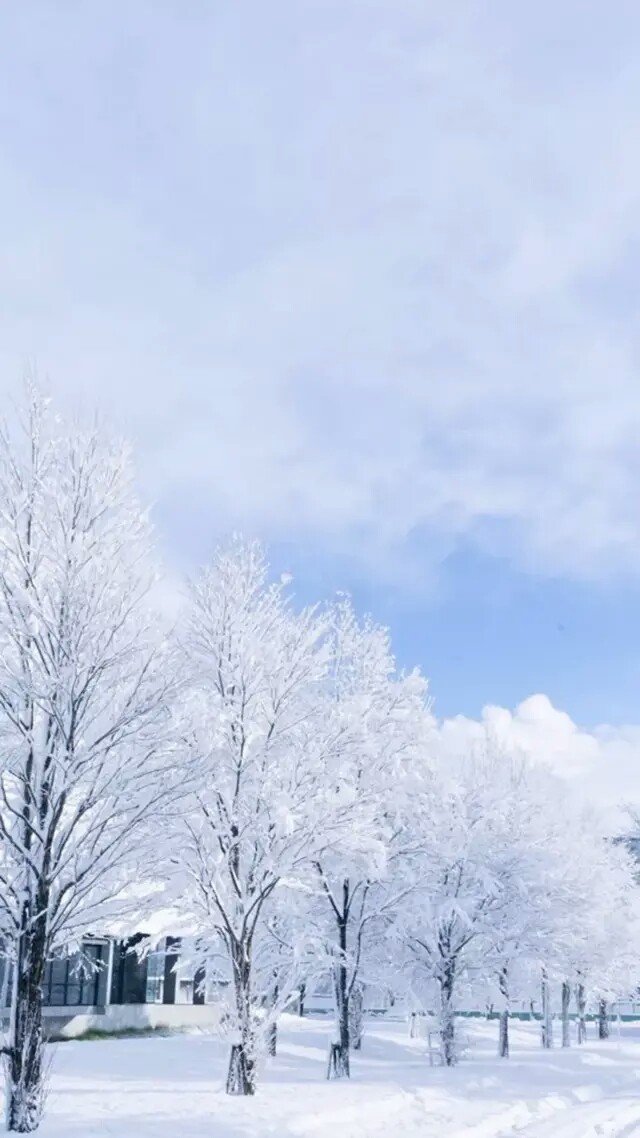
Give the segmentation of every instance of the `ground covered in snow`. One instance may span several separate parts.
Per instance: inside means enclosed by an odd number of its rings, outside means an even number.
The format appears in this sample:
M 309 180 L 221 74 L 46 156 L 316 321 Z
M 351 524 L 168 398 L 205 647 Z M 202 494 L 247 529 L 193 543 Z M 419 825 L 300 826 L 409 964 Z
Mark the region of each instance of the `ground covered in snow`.
M 363 1054 L 354 1058 L 352 1081 L 327 1083 L 325 1074 L 330 1022 L 286 1018 L 277 1059 L 269 1060 L 255 1099 L 231 1099 L 223 1093 L 225 1045 L 212 1035 L 192 1035 L 65 1043 L 54 1046 L 46 1120 L 39 1133 L 45 1138 L 334 1138 L 552 1138 L 640 1138 L 640 1025 L 628 1025 L 608 1043 L 589 1042 L 583 1047 L 542 1053 L 534 1024 L 513 1025 L 511 1060 L 496 1059 L 496 1023 L 465 1021 L 468 1055 L 455 1071 L 429 1067 L 424 1042 L 408 1040 L 405 1024 L 378 1021 L 369 1024 Z

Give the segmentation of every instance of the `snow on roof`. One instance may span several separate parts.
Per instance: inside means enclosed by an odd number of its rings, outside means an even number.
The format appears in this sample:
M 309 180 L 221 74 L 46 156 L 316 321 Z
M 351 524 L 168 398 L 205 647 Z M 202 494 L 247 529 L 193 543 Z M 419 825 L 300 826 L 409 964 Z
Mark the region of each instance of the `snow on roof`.
M 149 909 L 135 916 L 131 914 L 109 922 L 100 930 L 105 934 L 120 939 L 125 939 L 136 933 L 145 935 L 153 939 L 160 939 L 166 936 L 175 936 L 186 937 L 196 935 L 197 931 L 196 921 L 192 915 L 173 907 Z

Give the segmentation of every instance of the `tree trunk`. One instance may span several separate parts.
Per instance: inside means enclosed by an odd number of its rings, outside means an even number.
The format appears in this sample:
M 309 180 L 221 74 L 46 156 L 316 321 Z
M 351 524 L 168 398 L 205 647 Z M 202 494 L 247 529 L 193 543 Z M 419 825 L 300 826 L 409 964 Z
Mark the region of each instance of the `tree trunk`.
M 553 1031 L 551 1002 L 548 977 L 545 969 L 542 970 L 541 991 L 542 1011 L 541 1032 L 541 1037 L 542 1047 L 549 1050 L 553 1045 Z
M 343 905 L 341 913 L 337 918 L 338 928 L 339 955 L 335 963 L 334 979 L 335 983 L 336 1013 L 339 1050 L 336 1054 L 334 1065 L 335 1077 L 350 1077 L 350 1029 L 349 998 L 347 964 L 347 935 L 349 896 L 349 881 L 343 881 Z
M 254 1095 L 256 1086 L 255 1028 L 251 1003 L 251 971 L 249 950 L 241 943 L 236 943 L 232 949 L 233 969 L 237 1019 L 238 1041 L 232 1045 L 230 1056 L 226 1088 L 228 1094 L 243 1096 Z
M 226 1086 L 226 1092 L 231 1095 L 249 1096 L 255 1094 L 255 1059 L 250 1053 L 245 1044 L 241 1043 L 232 1044 Z
M 500 1014 L 499 1021 L 499 1058 L 509 1058 L 509 1013 L 508 1009 L 503 1009 Z
M 442 1060 L 443 1064 L 448 1067 L 454 1066 L 458 1061 L 456 1042 L 454 1005 L 453 1001 L 455 980 L 455 966 L 452 962 L 448 962 L 440 979 L 440 1025 Z
M 567 1048 L 571 1046 L 570 1035 L 570 1022 L 569 1015 L 571 995 L 571 989 L 568 981 L 564 981 L 562 985 L 562 1047 Z
M 508 977 L 508 969 L 506 965 L 501 969 L 499 976 L 499 987 L 502 1003 L 499 1020 L 499 1057 L 504 1058 L 509 1058 L 509 1029 L 510 999 Z
M 336 1006 L 339 1053 L 336 1064 L 336 1075 L 350 1077 L 350 1043 L 349 1002 L 347 988 L 347 972 L 345 964 L 341 961 L 337 963 L 336 980 Z
M 583 1044 L 586 1040 L 587 1036 L 586 1019 L 586 991 L 583 983 L 579 981 L 576 988 L 576 997 L 578 1024 L 577 1038 L 578 1044 Z
M 41 1120 L 44 1103 L 42 999 L 42 989 L 46 959 L 46 924 L 47 898 L 38 898 L 33 906 L 41 916 L 32 921 L 30 917 L 31 907 L 29 903 L 25 904 L 22 917 L 22 931 L 19 939 L 13 982 L 11 1015 L 5 1071 L 5 1105 L 6 1127 L 9 1132 L 30 1133 L 37 1129 Z
M 608 1005 L 606 999 L 600 999 L 598 1007 L 598 1038 L 601 1040 L 608 1040 L 610 1036 L 610 1029 L 608 1009 Z
M 356 983 L 351 992 L 349 1000 L 349 1015 L 350 1041 L 354 1050 L 360 1051 L 362 1047 L 364 1020 L 364 994 L 362 985 Z
M 271 1057 L 275 1057 L 277 1053 L 277 1022 L 275 1018 L 269 1028 L 268 1047 L 268 1052 Z M 272 1001 L 272 1008 L 276 1007 L 279 991 L 277 983 L 274 987 Z
M 305 1007 L 306 985 L 305 983 L 301 983 L 299 991 L 299 996 L 298 1013 L 300 1017 L 304 1017 L 305 1013 Z

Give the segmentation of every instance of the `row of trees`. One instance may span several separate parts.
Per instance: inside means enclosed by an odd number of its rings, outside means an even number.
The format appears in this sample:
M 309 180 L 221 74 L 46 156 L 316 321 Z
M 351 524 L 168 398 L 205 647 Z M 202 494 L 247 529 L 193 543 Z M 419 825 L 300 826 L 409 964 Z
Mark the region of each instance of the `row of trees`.
M 33 391 L 21 434 L 0 436 L 0 918 L 4 956 L 13 966 L 10 1025 L 5 1040 L 7 1129 L 25 1134 L 38 1128 L 43 1106 L 42 981 L 46 960 L 134 909 L 176 902 L 191 922 L 193 967 L 227 981 L 232 1039 L 228 1091 L 253 1094 L 262 1052 L 275 1049 L 278 1017 L 316 977 L 332 976 L 337 1013 L 336 1068 L 348 1076 L 351 1049 L 361 1043 L 363 984 L 379 983 L 439 1017 L 444 1062 L 457 1061 L 455 1008 L 470 996 L 501 1004 L 500 1050 L 508 1055 L 509 1004 L 543 982 L 577 990 L 583 1020 L 589 1000 L 613 998 L 635 985 L 635 892 L 632 864 L 623 849 L 599 838 L 596 823 L 542 765 L 532 766 L 488 736 L 469 755 L 446 752 L 420 673 L 398 674 L 387 631 L 357 616 L 349 600 L 300 609 L 293 604 L 286 579 L 273 582 L 259 545 L 236 540 L 215 555 L 208 569 L 188 588 L 176 628 L 167 629 L 153 606 L 156 574 L 148 519 L 136 501 L 127 451 L 61 424 Z M 143 882 L 143 866 L 153 867 L 153 879 Z

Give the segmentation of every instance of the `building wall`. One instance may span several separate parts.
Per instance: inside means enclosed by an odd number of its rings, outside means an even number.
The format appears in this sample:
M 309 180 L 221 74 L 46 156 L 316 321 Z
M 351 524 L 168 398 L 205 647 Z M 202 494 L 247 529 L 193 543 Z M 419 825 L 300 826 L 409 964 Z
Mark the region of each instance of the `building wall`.
M 108 1033 L 131 1029 L 153 1028 L 207 1030 L 218 1027 L 220 1019 L 220 1007 L 213 1005 L 178 1004 L 174 1005 L 152 1004 L 125 1004 L 108 1006 L 102 1009 L 66 1008 L 62 1016 L 59 1008 L 44 1008 L 45 1035 L 49 1038 L 74 1038 L 90 1030 Z
M 48 962 L 43 990 L 45 1032 L 48 1037 L 72 1038 L 90 1030 L 106 1032 L 143 1028 L 212 1028 L 219 1023 L 221 1006 L 213 985 L 207 988 L 210 999 L 206 1001 L 204 975 L 180 967 L 180 940 L 168 936 L 149 952 L 138 954 L 135 949 L 142 946 L 143 936 L 139 934 L 125 941 L 103 938 L 85 942 L 83 954 L 60 955 Z M 4 977 L 4 964 L 0 956 L 0 1000 L 10 1001 L 11 977 Z M 10 1012 L 0 1004 L 0 1019 L 5 1025 Z

